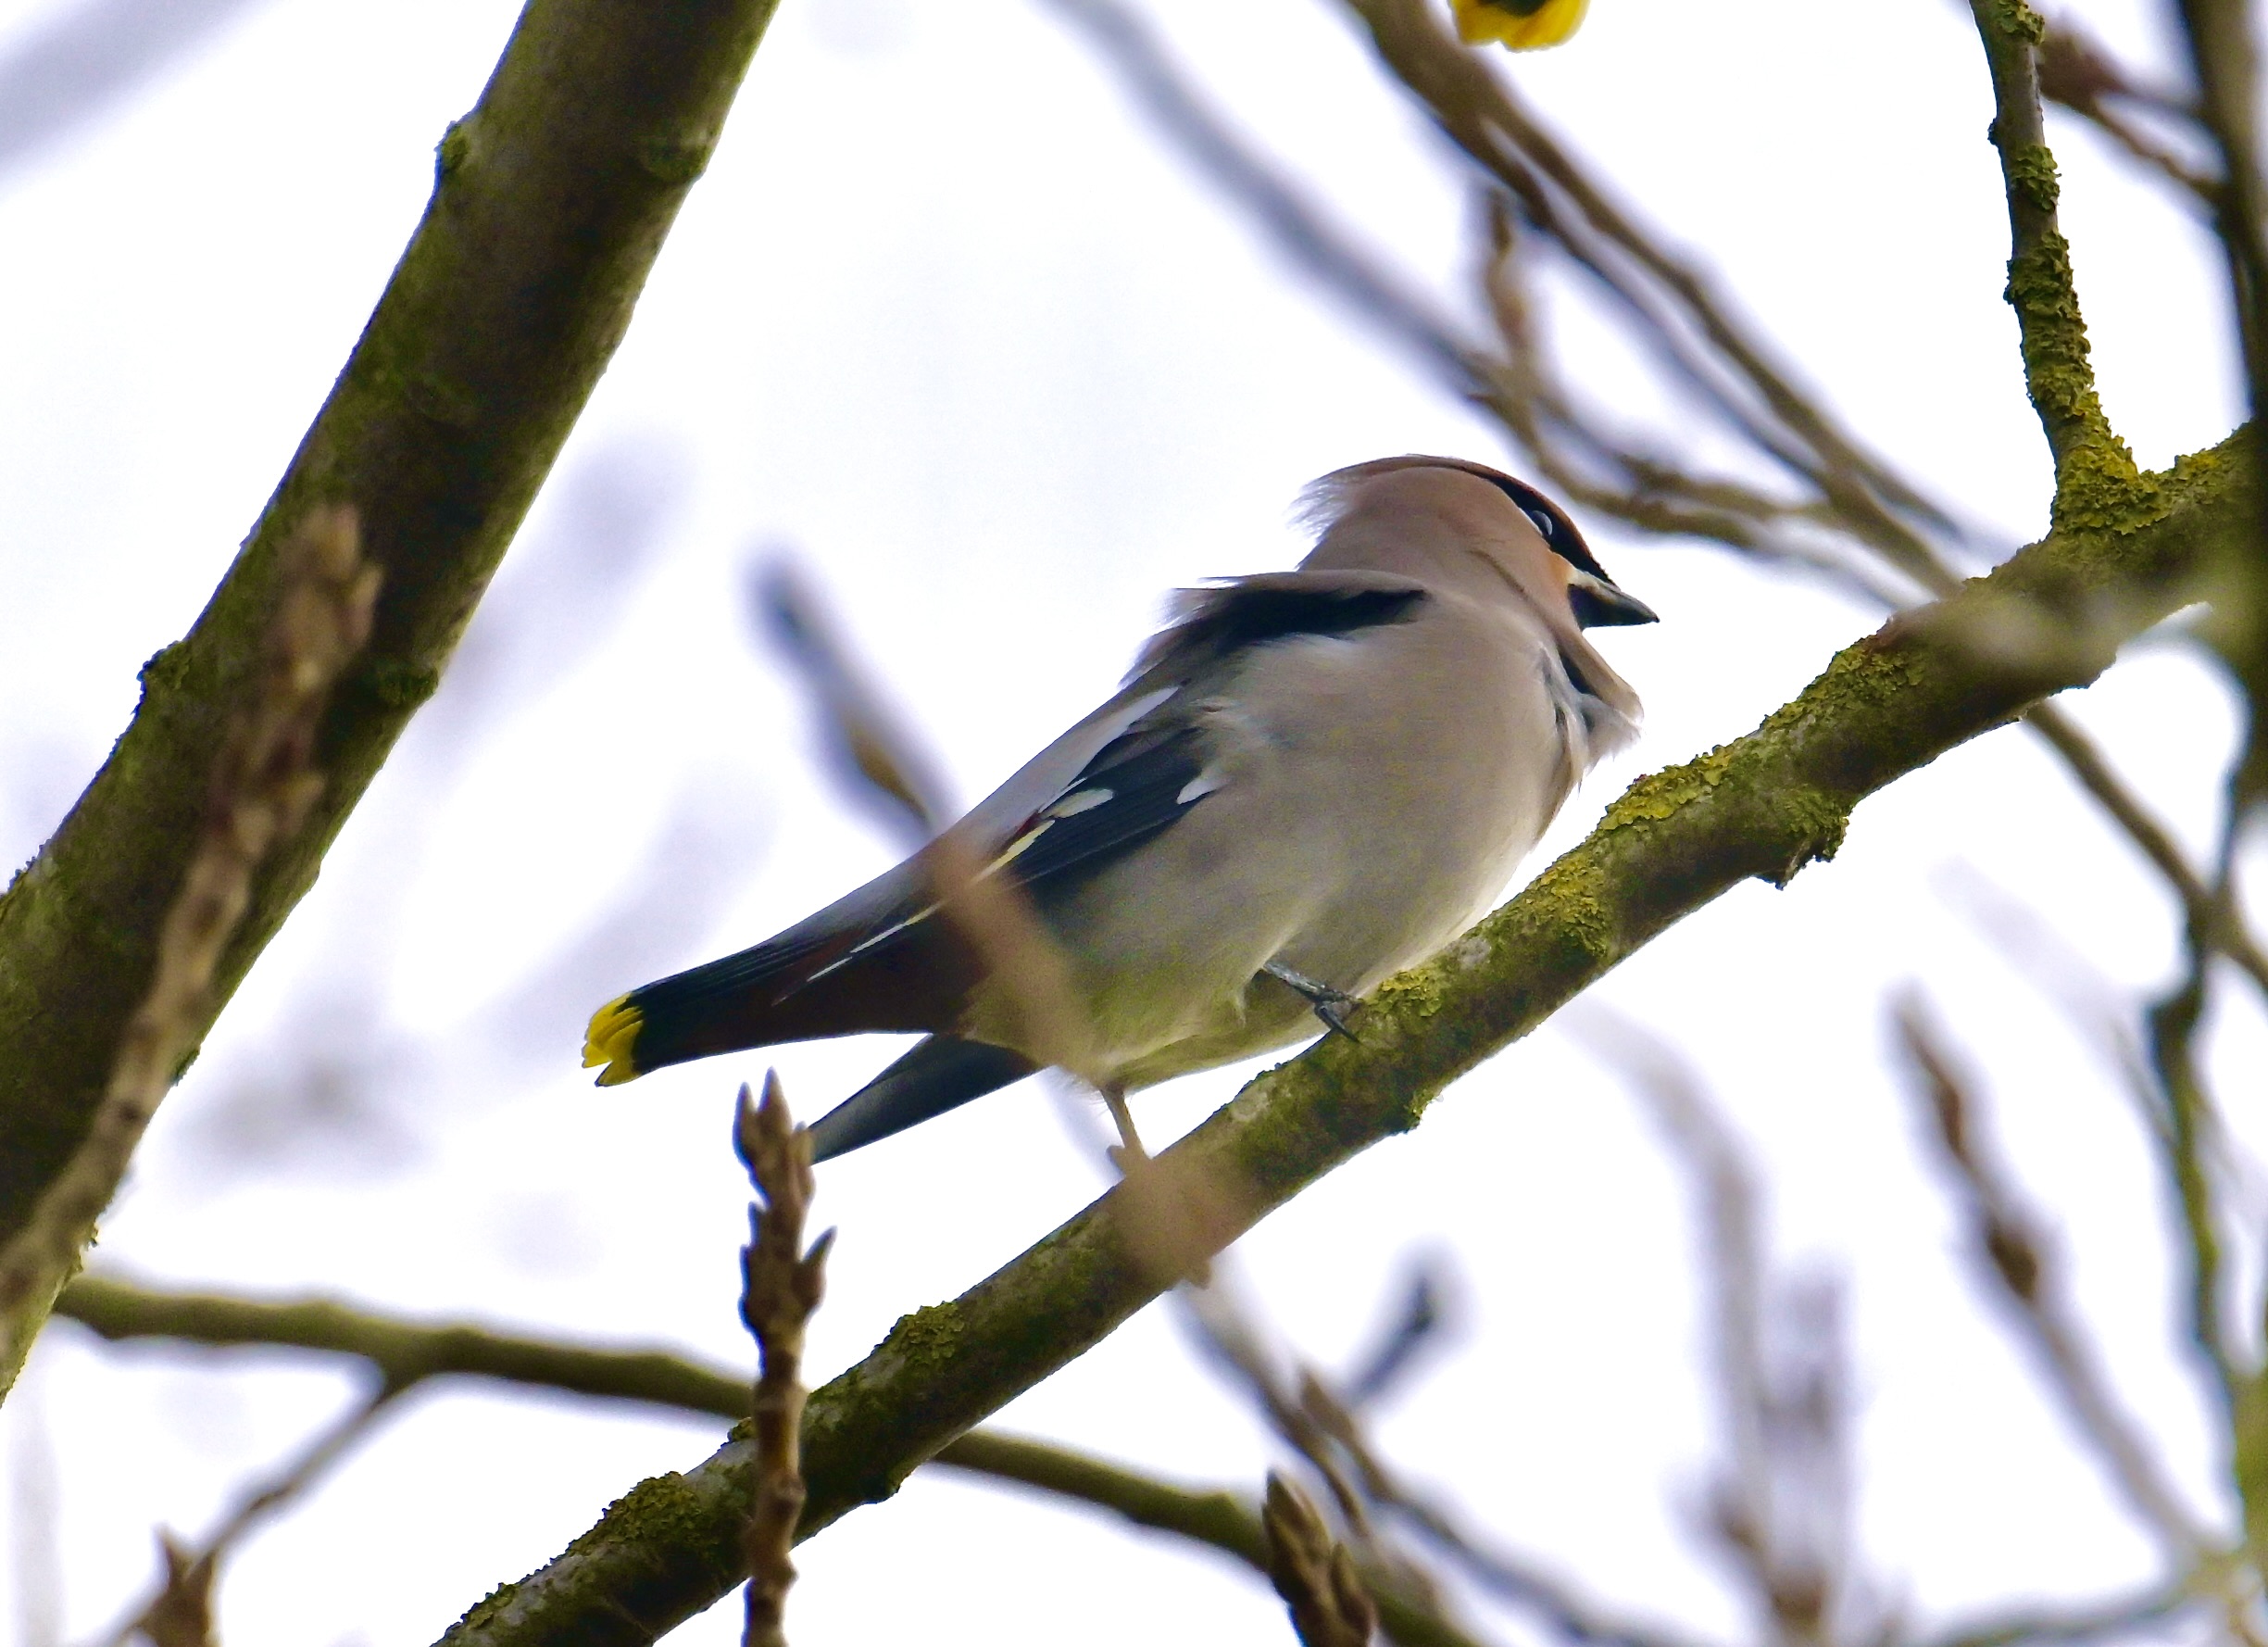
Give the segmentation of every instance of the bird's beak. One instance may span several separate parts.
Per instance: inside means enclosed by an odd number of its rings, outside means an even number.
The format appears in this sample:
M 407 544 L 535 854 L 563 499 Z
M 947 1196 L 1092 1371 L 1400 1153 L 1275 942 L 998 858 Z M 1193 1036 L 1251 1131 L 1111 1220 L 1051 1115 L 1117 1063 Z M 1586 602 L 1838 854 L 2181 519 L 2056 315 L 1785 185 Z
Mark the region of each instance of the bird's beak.
M 1570 573 L 1570 603 L 1579 628 L 1644 624 L 1659 622 L 1659 616 L 1649 606 L 1609 581 L 1578 570 Z

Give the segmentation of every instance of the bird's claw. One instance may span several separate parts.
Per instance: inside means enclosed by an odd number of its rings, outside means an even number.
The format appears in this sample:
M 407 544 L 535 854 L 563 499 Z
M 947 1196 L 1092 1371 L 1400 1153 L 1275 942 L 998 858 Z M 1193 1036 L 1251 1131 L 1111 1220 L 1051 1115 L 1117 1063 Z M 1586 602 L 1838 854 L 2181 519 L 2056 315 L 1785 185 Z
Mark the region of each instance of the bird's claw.
M 1359 1038 L 1347 1025 L 1347 1012 L 1360 1004 L 1358 999 L 1299 972 L 1279 962 L 1271 961 L 1263 965 L 1262 972 L 1283 983 L 1308 1000 L 1315 1014 L 1330 1033 L 1334 1033 L 1359 1044 Z

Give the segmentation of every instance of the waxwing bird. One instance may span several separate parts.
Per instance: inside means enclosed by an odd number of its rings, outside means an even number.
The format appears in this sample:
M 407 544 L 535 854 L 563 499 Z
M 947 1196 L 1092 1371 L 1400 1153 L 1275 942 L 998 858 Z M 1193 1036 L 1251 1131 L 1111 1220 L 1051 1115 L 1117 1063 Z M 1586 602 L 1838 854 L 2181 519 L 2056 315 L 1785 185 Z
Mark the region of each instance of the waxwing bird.
M 1324 1025 L 1342 1029 L 1354 1000 L 1459 935 L 1485 911 L 1588 767 L 1636 734 L 1639 700 L 1589 642 L 1586 628 L 1655 622 L 1655 613 L 1610 580 L 1563 511 L 1524 483 L 1463 459 L 1408 455 L 1327 474 L 1301 500 L 1321 536 L 1297 571 L 1239 577 L 1179 596 L 1170 624 L 1147 644 L 1118 694 L 1050 745 L 917 857 L 758 946 L 632 990 L 593 1016 L 583 1059 L 604 1087 L 696 1057 L 867 1031 L 924 1032 L 927 1037 L 813 1126 L 815 1159 L 835 1157 L 1011 1083 L 1054 1059 L 1099 1087 L 1135 1152 L 1125 1092 L 1289 1045 Z M 984 874 L 1009 877 L 1059 955 L 1080 1021 L 1076 1058 L 1034 1045 L 1011 988 L 987 973 L 940 898 L 932 853 L 948 848 Z

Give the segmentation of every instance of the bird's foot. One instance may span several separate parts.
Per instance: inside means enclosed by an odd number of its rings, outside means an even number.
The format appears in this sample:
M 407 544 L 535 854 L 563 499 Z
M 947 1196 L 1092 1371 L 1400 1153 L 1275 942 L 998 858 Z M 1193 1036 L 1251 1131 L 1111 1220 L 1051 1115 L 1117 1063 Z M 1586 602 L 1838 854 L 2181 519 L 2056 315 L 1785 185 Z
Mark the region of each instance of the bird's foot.
M 1328 1030 L 1359 1044 L 1359 1038 L 1347 1025 L 1347 1012 L 1359 1004 L 1358 999 L 1305 974 L 1278 961 L 1270 961 L 1260 969 L 1264 974 L 1280 981 L 1308 1000 L 1312 1010 Z

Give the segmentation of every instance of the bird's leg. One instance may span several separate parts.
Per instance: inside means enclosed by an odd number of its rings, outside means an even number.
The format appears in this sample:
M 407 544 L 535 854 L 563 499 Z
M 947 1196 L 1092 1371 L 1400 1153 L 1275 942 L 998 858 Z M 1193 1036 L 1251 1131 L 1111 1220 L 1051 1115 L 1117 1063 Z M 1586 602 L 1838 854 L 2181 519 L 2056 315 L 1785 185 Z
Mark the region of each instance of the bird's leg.
M 1128 1106 L 1123 1087 L 1112 1084 L 1097 1087 L 1120 1135 L 1121 1143 L 1109 1149 L 1109 1158 L 1125 1176 L 1149 1163 L 1151 1158 L 1140 1140 Z
M 1309 976 L 1278 961 L 1272 960 L 1263 964 L 1261 972 L 1285 985 L 1309 1001 L 1317 1017 L 1333 1032 L 1359 1043 L 1359 1039 L 1348 1026 L 1346 1018 L 1347 1010 L 1358 1004 L 1357 999 Z
M 1108 1149 L 1109 1157 L 1121 1174 L 1124 1193 L 1131 1198 L 1133 1228 L 1138 1245 L 1148 1245 L 1154 1257 L 1165 1258 L 1182 1238 L 1174 1234 L 1185 1216 L 1168 1183 L 1163 1170 L 1147 1151 L 1134 1127 L 1123 1088 L 1114 1083 L 1097 1088 L 1119 1130 L 1121 1142 Z M 1184 1254 L 1170 1260 L 1182 1279 L 1201 1289 L 1210 1286 L 1212 1269 L 1207 1258 Z

